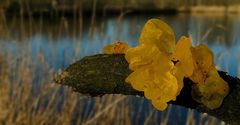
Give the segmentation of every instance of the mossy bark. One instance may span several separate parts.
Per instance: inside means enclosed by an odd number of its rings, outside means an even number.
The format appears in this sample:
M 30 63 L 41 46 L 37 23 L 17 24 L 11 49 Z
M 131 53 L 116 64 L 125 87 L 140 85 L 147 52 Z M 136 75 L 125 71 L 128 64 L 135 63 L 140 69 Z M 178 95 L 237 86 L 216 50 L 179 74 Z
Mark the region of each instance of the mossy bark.
M 132 88 L 130 84 L 126 83 L 125 80 L 132 71 L 128 67 L 128 63 L 125 59 L 123 54 L 114 54 L 110 55 L 106 54 L 97 55 L 86 57 L 74 63 L 55 77 L 55 81 L 60 84 L 72 87 L 74 91 L 84 94 L 95 96 L 100 96 L 106 94 L 113 94 L 136 95 L 143 96 L 143 92 L 138 91 Z M 191 93 L 192 87 L 194 84 L 192 81 L 186 78 L 184 80 L 184 86 L 180 94 L 175 101 L 169 102 L 169 103 L 183 106 L 189 108 L 195 109 L 200 112 L 207 113 L 233 125 L 236 125 L 240 123 L 240 80 L 236 78 L 229 76 L 225 72 L 219 71 L 220 76 L 227 82 L 230 88 L 230 92 L 224 100 L 220 108 L 212 110 L 208 109 L 208 108 L 192 99 Z

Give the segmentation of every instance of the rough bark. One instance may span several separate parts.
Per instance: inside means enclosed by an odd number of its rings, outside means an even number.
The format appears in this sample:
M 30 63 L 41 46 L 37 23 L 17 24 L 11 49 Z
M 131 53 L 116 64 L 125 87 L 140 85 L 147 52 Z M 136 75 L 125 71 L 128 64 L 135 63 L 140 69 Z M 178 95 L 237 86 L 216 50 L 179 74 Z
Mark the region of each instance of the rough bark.
M 128 63 L 125 59 L 123 54 L 114 54 L 112 55 L 102 54 L 86 57 L 72 64 L 66 69 L 56 76 L 55 79 L 56 83 L 72 87 L 74 91 L 84 94 L 87 94 L 93 96 L 100 96 L 106 94 L 113 94 L 136 95 L 143 96 L 143 92 L 138 91 L 133 89 L 130 84 L 126 83 L 125 80 L 132 71 L 128 67 Z M 224 100 L 220 108 L 212 110 L 209 109 L 203 105 L 193 100 L 191 94 L 191 90 L 194 83 L 190 80 L 184 77 L 184 86 L 181 92 L 176 101 L 169 102 L 169 103 L 183 106 L 189 108 L 195 109 L 200 112 L 209 114 L 215 117 L 233 125 L 240 124 L 240 80 L 231 76 L 227 75 L 225 72 L 219 71 L 220 76 L 227 82 L 230 88 L 230 92 Z

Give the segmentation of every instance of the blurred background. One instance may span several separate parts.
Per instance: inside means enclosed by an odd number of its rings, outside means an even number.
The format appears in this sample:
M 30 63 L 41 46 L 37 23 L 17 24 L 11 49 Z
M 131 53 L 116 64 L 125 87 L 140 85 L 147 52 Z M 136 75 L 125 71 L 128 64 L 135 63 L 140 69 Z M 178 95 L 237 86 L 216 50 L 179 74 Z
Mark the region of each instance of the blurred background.
M 188 109 L 178 106 L 170 105 L 167 110 L 160 112 L 153 108 L 149 101 L 139 97 L 118 95 L 106 95 L 102 97 L 91 98 L 72 91 L 71 88 L 61 86 L 53 83 L 52 79 L 59 70 L 65 68 L 70 64 L 86 56 L 101 53 L 104 45 L 112 43 L 116 40 L 123 41 L 128 41 L 131 47 L 138 45 L 138 39 L 141 29 L 146 21 L 151 18 L 160 18 L 169 24 L 173 29 L 178 40 L 183 35 L 192 36 L 194 46 L 202 43 L 206 44 L 213 50 L 215 57 L 215 63 L 219 69 L 227 72 L 231 75 L 236 77 L 240 76 L 240 10 L 240 0 L 0 0 L 0 125 L 8 125 L 17 124 L 26 125 L 30 124 L 39 125 L 37 124 L 66 125 L 70 124 L 77 125 L 82 124 L 86 125 L 99 124 L 107 125 L 110 124 L 123 125 L 127 124 L 148 125 L 158 124 L 165 125 L 224 125 L 225 123 L 217 119 L 206 114 L 200 114 L 194 110 Z

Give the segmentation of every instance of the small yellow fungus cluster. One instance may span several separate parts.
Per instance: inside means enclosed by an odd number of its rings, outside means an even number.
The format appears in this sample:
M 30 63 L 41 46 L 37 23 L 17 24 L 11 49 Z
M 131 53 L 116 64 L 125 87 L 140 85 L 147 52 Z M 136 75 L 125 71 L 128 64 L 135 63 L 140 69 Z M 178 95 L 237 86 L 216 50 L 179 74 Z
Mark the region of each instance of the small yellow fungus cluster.
M 184 77 L 191 79 L 197 85 L 193 85 L 193 89 L 192 93 L 193 99 L 203 104 L 209 108 L 212 109 L 218 108 L 221 104 L 223 100 L 228 93 L 228 86 L 226 82 L 219 76 L 216 69 L 214 65 L 214 58 L 213 54 L 209 48 L 205 45 L 199 45 L 196 47 L 192 47 L 191 39 L 187 37 L 182 36 L 176 44 L 174 33 L 172 29 L 164 22 L 158 19 L 150 19 L 144 26 L 141 33 L 139 40 L 140 42 L 139 46 L 133 48 L 129 48 L 127 44 L 114 43 L 113 45 L 109 45 L 104 48 L 104 52 L 108 54 L 119 53 L 125 53 L 125 57 L 129 64 L 129 68 L 134 71 L 127 77 L 126 82 L 130 83 L 134 89 L 144 92 L 145 97 L 151 101 L 154 107 L 159 110 L 163 110 L 167 108 L 167 103 L 170 101 L 174 101 L 180 93 L 183 86 L 183 81 Z
M 127 42 L 123 43 L 118 41 L 115 41 L 113 45 L 107 45 L 103 48 L 103 52 L 106 54 L 113 54 L 122 53 L 122 54 L 126 52 L 126 51 L 129 47 Z

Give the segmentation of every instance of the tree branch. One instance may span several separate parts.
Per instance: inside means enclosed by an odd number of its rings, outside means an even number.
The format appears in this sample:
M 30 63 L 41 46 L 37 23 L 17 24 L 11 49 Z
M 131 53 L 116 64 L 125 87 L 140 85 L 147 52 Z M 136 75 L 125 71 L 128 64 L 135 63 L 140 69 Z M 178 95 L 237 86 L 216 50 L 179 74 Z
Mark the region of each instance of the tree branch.
M 130 84 L 126 83 L 125 80 L 132 71 L 128 67 L 128 63 L 125 59 L 123 54 L 114 54 L 112 55 L 104 54 L 97 55 L 86 57 L 76 62 L 63 71 L 58 75 L 55 78 L 56 83 L 72 87 L 74 91 L 84 94 L 87 94 L 93 96 L 101 96 L 105 94 L 113 94 L 136 95 L 143 96 L 143 92 L 138 91 L 132 88 Z M 230 88 L 230 92 L 224 100 L 220 108 L 212 110 L 209 109 L 203 105 L 193 100 L 191 96 L 191 90 L 194 83 L 190 80 L 184 77 L 184 86 L 180 94 L 175 101 L 169 102 L 169 103 L 183 106 L 189 108 L 195 109 L 200 112 L 207 113 L 220 119 L 226 122 L 234 125 L 240 123 L 240 80 L 236 78 L 229 76 L 225 72 L 219 71 L 220 76 L 227 82 Z

